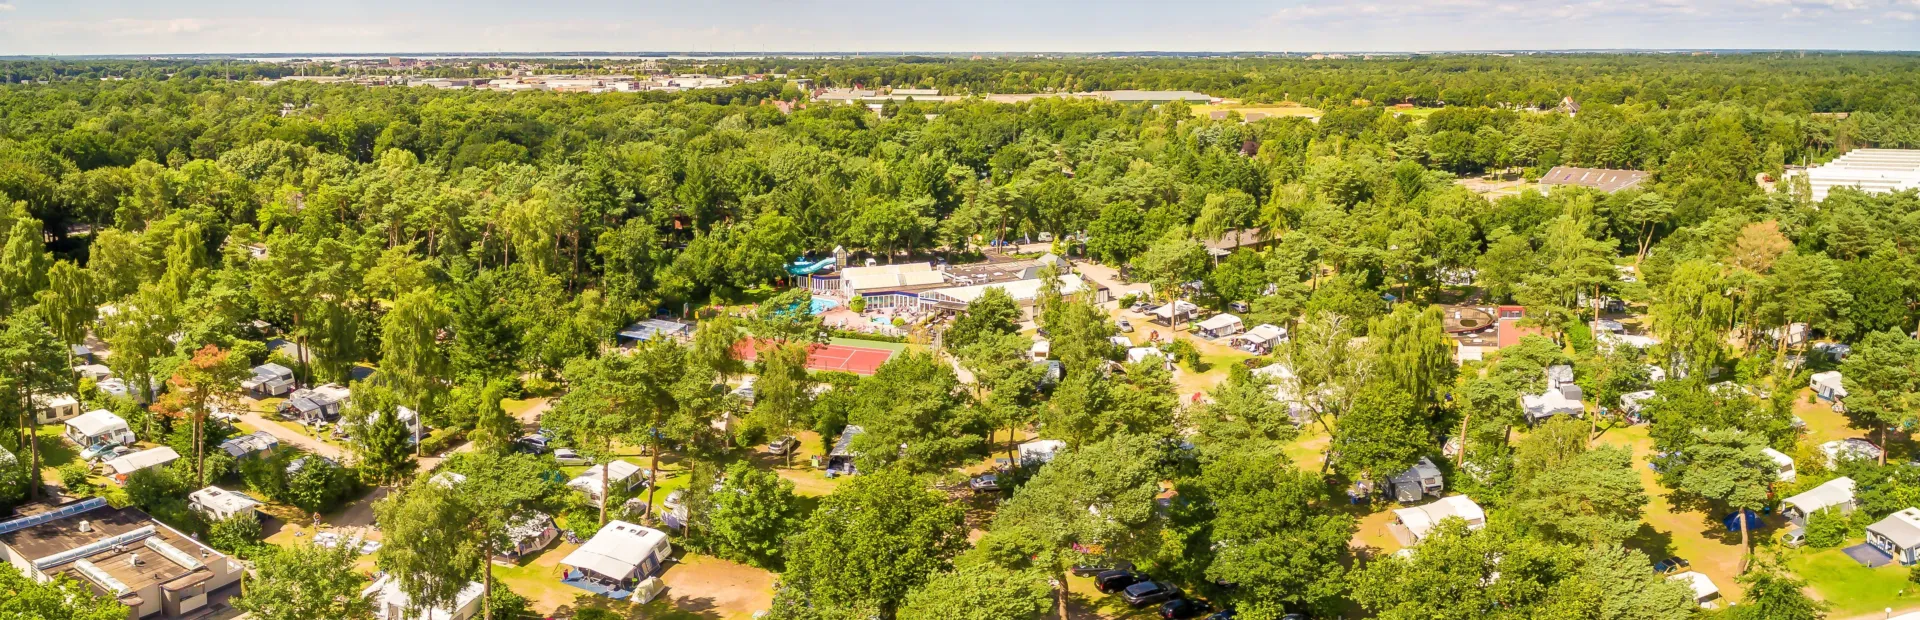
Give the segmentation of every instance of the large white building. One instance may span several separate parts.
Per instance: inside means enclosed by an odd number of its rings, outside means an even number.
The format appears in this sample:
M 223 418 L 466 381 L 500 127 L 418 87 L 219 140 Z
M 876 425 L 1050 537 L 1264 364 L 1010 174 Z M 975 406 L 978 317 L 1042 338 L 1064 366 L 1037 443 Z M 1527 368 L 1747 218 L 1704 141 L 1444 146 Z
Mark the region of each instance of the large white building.
M 1826 164 L 1800 172 L 1808 178 L 1811 190 L 1811 198 L 1815 201 L 1823 200 L 1833 188 L 1852 187 L 1868 193 L 1887 193 L 1920 188 L 1920 150 L 1902 149 L 1855 149 Z

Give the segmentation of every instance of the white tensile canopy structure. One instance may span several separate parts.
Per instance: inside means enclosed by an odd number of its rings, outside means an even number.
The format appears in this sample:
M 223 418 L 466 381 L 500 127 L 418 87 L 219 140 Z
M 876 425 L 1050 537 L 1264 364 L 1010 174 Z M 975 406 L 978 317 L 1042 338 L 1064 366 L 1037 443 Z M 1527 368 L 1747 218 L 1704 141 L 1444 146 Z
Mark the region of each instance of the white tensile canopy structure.
M 620 581 L 645 577 L 668 559 L 673 551 L 664 532 L 618 520 L 608 521 L 592 538 L 561 560 L 561 564 L 591 572 L 606 578 Z

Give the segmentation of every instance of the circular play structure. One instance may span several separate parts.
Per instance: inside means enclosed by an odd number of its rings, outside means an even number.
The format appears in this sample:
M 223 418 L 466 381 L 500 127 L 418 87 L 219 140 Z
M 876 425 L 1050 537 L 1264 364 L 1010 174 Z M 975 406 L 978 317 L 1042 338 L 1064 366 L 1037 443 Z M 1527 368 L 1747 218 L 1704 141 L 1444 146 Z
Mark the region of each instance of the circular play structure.
M 1467 306 L 1446 306 L 1442 308 L 1445 315 L 1444 324 L 1445 331 L 1450 334 L 1465 334 L 1477 332 L 1493 327 L 1496 323 L 1496 319 L 1492 313 L 1479 308 Z

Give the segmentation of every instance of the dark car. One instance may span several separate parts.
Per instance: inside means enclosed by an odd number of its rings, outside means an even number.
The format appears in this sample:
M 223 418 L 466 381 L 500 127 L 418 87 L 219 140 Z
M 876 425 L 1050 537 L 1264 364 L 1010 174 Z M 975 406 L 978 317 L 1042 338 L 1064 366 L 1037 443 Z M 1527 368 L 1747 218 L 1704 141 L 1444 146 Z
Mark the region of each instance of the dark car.
M 1671 575 L 1690 571 L 1690 564 L 1685 560 L 1676 556 L 1667 558 L 1655 563 L 1654 569 L 1657 574 L 1664 575 Z
M 1123 601 L 1135 608 L 1158 604 L 1182 597 L 1181 592 L 1172 585 L 1154 581 L 1143 581 L 1127 587 L 1120 595 Z
M 1070 567 L 1070 572 L 1075 576 L 1087 577 L 1118 570 L 1125 571 L 1134 570 L 1134 564 L 1126 560 L 1110 561 L 1100 558 L 1088 558 L 1087 562 Z
M 1177 598 L 1162 603 L 1159 608 L 1159 616 L 1166 620 L 1179 620 L 1197 617 L 1212 610 L 1211 605 L 1201 600 L 1188 598 Z
M 1235 611 L 1231 609 L 1216 612 L 1206 617 L 1206 620 L 1234 620 L 1236 616 Z
M 1095 585 L 1097 590 L 1103 593 L 1113 593 L 1127 588 L 1135 584 L 1143 582 L 1149 579 L 1147 575 L 1128 569 L 1118 569 L 1100 573 L 1095 576 Z

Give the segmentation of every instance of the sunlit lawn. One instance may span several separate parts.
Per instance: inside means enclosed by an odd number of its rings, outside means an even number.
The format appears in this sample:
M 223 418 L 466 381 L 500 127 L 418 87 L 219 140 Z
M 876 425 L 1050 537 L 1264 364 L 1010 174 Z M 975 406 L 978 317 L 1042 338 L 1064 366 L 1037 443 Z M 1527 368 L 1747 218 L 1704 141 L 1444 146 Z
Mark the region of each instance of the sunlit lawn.
M 1907 580 L 1909 569 L 1896 564 L 1869 569 L 1842 553 L 1844 546 L 1831 549 L 1806 549 L 1792 553 L 1787 565 L 1808 583 L 1819 596 L 1833 606 L 1829 617 L 1844 618 L 1882 613 L 1887 608 L 1898 610 L 1920 605 L 1920 587 Z M 1847 545 L 1859 544 L 1861 539 L 1848 540 Z

